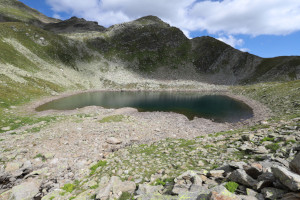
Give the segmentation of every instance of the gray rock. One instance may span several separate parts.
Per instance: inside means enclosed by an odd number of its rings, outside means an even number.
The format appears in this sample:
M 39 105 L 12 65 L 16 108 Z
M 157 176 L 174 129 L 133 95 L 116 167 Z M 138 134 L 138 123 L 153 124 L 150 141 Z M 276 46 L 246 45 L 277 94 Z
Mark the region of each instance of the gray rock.
M 163 190 L 163 186 L 161 185 L 156 186 L 152 186 L 147 184 L 141 184 L 136 192 L 137 195 L 143 195 L 150 194 L 159 193 Z
M 135 197 L 135 199 L 140 200 L 178 200 L 178 197 L 176 196 L 164 195 L 157 193 L 153 194 L 151 194 L 143 195 Z
M 31 180 L 33 181 L 25 182 L 19 185 L 12 188 L 12 192 L 10 198 L 10 200 L 30 200 L 34 198 L 39 192 L 39 190 L 41 183 L 37 181 Z
M 110 137 L 108 138 L 107 138 L 106 142 L 110 144 L 115 144 L 113 145 L 120 144 L 123 142 L 121 140 L 114 137 Z
M 269 151 L 263 146 L 259 146 L 255 149 L 254 150 L 253 152 L 257 154 L 267 154 Z
M 19 162 L 10 162 L 8 163 L 7 164 L 5 170 L 6 173 L 12 172 L 18 170 L 22 167 L 23 164 Z
M 231 168 L 236 169 L 243 169 L 245 168 L 243 167 L 248 165 L 244 162 L 230 162 L 229 165 Z
M 124 193 L 122 192 L 127 192 L 133 194 L 136 189 L 136 185 L 133 181 L 129 181 L 121 182 L 122 181 L 118 182 L 114 183 L 114 184 L 112 189 L 114 194 L 117 194 L 121 192 Z
M 233 171 L 235 170 L 231 167 L 229 166 L 231 165 L 226 165 L 216 168 L 216 170 L 223 170 L 224 172 L 225 177 L 228 173 L 234 172 Z
M 246 192 L 247 196 L 251 196 L 255 197 L 258 193 L 256 191 L 249 188 L 246 188 Z
M 108 184 L 99 190 L 98 194 L 96 195 L 96 199 L 105 200 L 106 200 L 113 197 L 111 195 L 112 192 L 112 195 L 117 196 L 120 194 L 121 194 L 124 192 L 132 193 L 134 192 L 136 188 L 136 184 L 134 182 L 130 181 L 128 181 L 122 182 L 120 178 L 115 176 L 112 176 Z
M 61 196 L 60 193 L 64 192 L 64 190 L 58 189 L 57 189 L 53 191 L 52 192 L 47 194 L 47 195 L 42 198 L 42 200 L 50 200 L 59 198 Z
M 242 200 L 257 200 L 257 198 L 253 196 L 239 195 L 237 196 Z
M 219 178 L 224 176 L 222 175 L 226 172 L 223 170 L 211 170 L 208 175 L 211 177 L 214 177 Z
M 277 162 L 288 168 L 289 166 L 288 160 L 287 162 L 285 159 L 279 158 L 275 158 L 273 159 L 276 163 Z
M 179 176 L 174 180 L 175 182 L 175 183 L 174 187 L 172 191 L 174 194 L 178 194 L 185 193 L 189 191 L 192 185 L 202 186 L 202 180 L 201 178 L 196 172 L 192 171 L 188 171 Z
M 173 187 L 172 193 L 177 194 L 187 193 L 189 190 L 191 186 L 191 183 L 190 185 L 186 184 L 177 183 L 179 184 L 175 184 L 174 189 Z
M 258 175 L 257 181 L 267 181 L 274 182 L 275 180 L 275 175 L 274 177 L 273 173 L 269 172 L 265 172 L 267 173 L 264 173 L 259 176 Z
M 263 168 L 261 164 L 257 163 L 252 163 L 250 166 L 246 166 L 245 169 L 246 173 L 250 176 L 255 179 L 257 179 L 259 175 L 261 175 L 263 171 Z
M 186 193 L 181 194 L 178 196 L 178 200 L 182 199 L 195 200 L 204 200 L 209 199 L 209 194 L 200 194 L 197 192 L 188 192 Z
M 290 163 L 289 166 L 292 171 L 300 175 L 300 151 Z
M 283 167 L 278 166 L 276 167 L 272 167 L 272 171 L 275 177 L 279 179 L 281 183 L 287 187 L 291 190 L 293 191 L 297 191 L 300 190 L 300 175 L 297 174 L 292 172 L 287 169 Z
M 244 170 L 240 169 L 235 170 L 233 173 L 232 172 L 228 178 L 233 181 L 246 186 L 253 187 L 251 188 L 255 187 L 258 182 L 247 174 Z
M 256 186 L 255 188 L 256 190 L 260 190 L 264 188 L 273 186 L 273 182 L 269 181 L 264 181 L 266 180 L 262 181 L 259 181 Z
M 240 200 L 240 198 L 236 195 L 228 191 L 225 187 L 220 185 L 220 186 L 215 187 L 209 190 L 211 191 L 209 195 L 209 199 L 212 200 L 221 200 L 219 199 L 226 200 Z
M 261 191 L 261 192 L 264 196 L 264 198 L 273 200 L 274 199 L 279 199 L 283 197 L 283 196 L 286 192 L 283 190 L 282 190 L 275 188 L 269 187 L 265 187 L 267 188 L 263 188 Z

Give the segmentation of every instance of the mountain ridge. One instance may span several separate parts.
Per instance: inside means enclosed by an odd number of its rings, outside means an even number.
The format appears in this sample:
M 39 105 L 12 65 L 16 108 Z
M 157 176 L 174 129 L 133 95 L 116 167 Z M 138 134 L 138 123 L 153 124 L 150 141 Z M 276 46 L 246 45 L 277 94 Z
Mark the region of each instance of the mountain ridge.
M 100 25 L 96 22 L 87 21 L 84 19 L 75 17 L 62 21 L 47 17 L 35 10 L 16 0 L 9 1 L 5 0 L 0 0 L 0 7 L 5 8 L 5 6 L 19 11 L 15 18 L 11 13 L 0 12 L 0 14 L 11 17 L 7 21 L 16 21 L 20 23 L 26 22 L 60 37 L 62 37 L 70 43 L 83 43 L 79 46 L 85 47 L 77 51 L 85 51 L 98 54 L 108 60 L 117 62 L 121 61 L 127 69 L 144 77 L 149 77 L 157 79 L 166 79 L 174 80 L 178 79 L 197 80 L 215 84 L 223 84 L 227 85 L 252 83 L 279 80 L 298 80 L 300 77 L 300 57 L 296 56 L 268 58 L 263 58 L 246 52 L 242 52 L 212 37 L 206 36 L 188 39 L 181 30 L 164 22 L 158 17 L 149 15 L 129 22 L 113 25 L 107 28 Z M 69 59 L 75 59 L 73 63 L 82 62 L 86 62 L 75 56 L 68 54 Z M 27 13 L 27 17 L 19 21 L 19 13 Z M 76 64 L 70 67 L 77 69 Z M 1 21 L 6 21 L 3 17 Z M 70 46 L 65 48 L 74 48 Z M 5 2 L 9 2 L 6 6 Z

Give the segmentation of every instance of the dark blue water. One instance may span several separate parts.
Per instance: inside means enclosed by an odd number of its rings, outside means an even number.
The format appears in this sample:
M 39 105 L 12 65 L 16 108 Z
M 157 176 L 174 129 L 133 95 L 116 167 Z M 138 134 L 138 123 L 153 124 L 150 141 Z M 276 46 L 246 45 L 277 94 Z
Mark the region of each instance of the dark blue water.
M 42 105 L 36 109 L 37 111 L 54 110 L 71 110 L 82 107 L 95 105 L 104 107 L 105 108 L 115 108 L 130 107 L 137 108 L 140 112 L 155 111 L 173 112 L 182 114 L 191 120 L 195 117 L 211 119 L 217 122 L 236 122 L 253 117 L 253 111 L 249 106 L 242 102 L 226 96 L 220 95 L 204 95 L 200 93 L 180 92 L 116 92 L 106 91 L 104 92 L 96 92 L 84 93 L 66 97 Z

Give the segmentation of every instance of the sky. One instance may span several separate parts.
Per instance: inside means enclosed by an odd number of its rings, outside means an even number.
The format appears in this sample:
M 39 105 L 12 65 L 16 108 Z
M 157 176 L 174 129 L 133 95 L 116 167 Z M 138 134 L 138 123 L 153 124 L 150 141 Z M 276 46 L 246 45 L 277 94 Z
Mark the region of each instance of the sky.
M 208 35 L 218 39 L 226 43 L 239 50 L 244 51 L 263 57 L 268 57 L 300 55 L 300 0 L 19 0 L 22 2 L 48 16 L 64 20 L 74 16 L 98 22 L 102 26 L 108 27 L 114 24 L 126 22 L 148 15 L 155 15 L 171 25 L 179 28 L 184 32 L 187 37 L 192 38 Z

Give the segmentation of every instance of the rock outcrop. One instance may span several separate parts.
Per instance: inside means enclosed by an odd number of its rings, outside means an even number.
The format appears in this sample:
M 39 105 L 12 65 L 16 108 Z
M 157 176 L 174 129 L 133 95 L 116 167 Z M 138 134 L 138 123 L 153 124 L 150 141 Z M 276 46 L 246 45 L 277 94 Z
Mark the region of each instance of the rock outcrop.
M 70 19 L 55 23 L 50 23 L 45 25 L 44 28 L 46 30 L 51 31 L 57 33 L 76 33 L 87 32 L 92 31 L 101 32 L 105 30 L 105 27 L 98 25 L 98 22 L 88 21 L 82 18 L 72 17 Z

